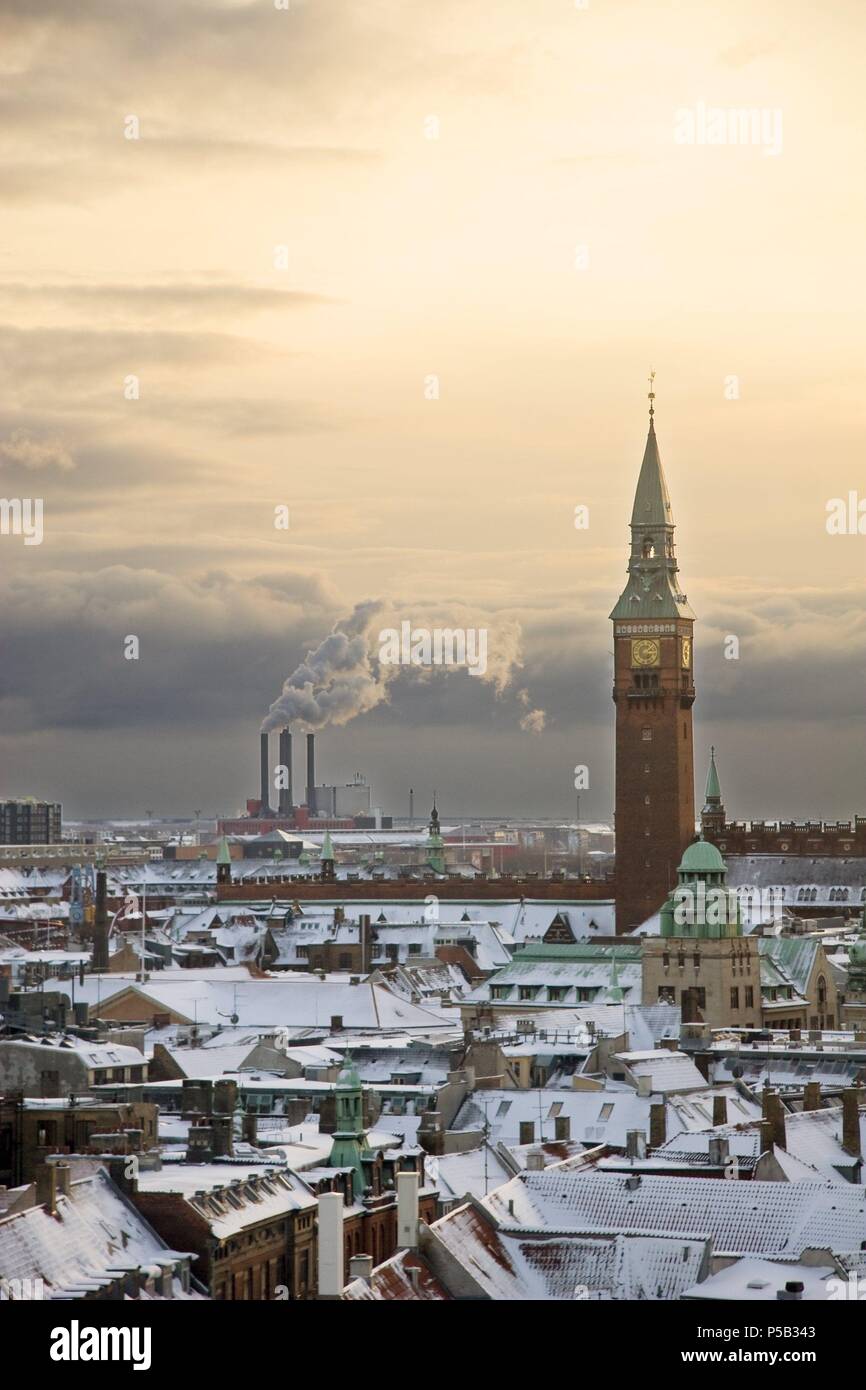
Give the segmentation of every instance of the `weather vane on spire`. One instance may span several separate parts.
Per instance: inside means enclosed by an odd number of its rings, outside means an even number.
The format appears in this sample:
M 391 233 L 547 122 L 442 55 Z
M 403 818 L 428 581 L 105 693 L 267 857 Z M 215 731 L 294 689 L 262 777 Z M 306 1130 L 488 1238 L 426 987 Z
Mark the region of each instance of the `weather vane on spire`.
M 654 412 L 653 402 L 655 398 L 655 393 L 653 389 L 654 380 L 656 373 L 652 368 L 648 380 L 649 380 L 650 390 L 648 394 L 648 398 L 650 402 L 649 414 L 651 421 L 655 413 Z

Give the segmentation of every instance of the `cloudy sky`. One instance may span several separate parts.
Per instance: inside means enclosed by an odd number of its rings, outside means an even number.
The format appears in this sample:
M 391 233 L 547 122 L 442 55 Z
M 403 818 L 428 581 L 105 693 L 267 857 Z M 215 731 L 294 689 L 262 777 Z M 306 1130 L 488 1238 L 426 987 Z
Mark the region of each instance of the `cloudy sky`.
M 862 7 L 853 0 L 822 8 L 799 0 L 736 0 L 722 7 L 641 0 L 436 0 L 292 0 L 286 11 L 265 0 L 1 0 L 0 489 L 4 497 L 44 500 L 44 543 L 0 535 L 0 793 L 61 798 L 67 815 L 232 812 L 257 790 L 257 729 L 292 671 L 356 605 L 379 602 L 383 620 L 487 629 L 489 675 L 393 673 L 365 713 L 319 736 L 320 772 L 330 781 L 366 771 L 385 810 L 423 806 L 436 785 L 444 815 L 571 813 L 575 764 L 591 768 L 581 814 L 607 819 L 613 798 L 609 612 L 624 580 L 631 501 L 645 439 L 647 370 L 656 368 L 658 435 L 674 503 L 683 586 L 696 613 L 696 745 L 700 784 L 708 745 L 716 743 L 727 810 L 737 816 L 866 814 L 863 728 L 866 537 L 827 534 L 827 500 L 865 494 Z M 707 143 L 707 111 L 756 110 L 757 143 Z M 739 661 L 724 659 L 726 636 L 740 638 Z M 589 507 L 589 529 L 572 524 L 577 505 Z M 139 638 L 139 660 L 124 657 L 129 635 Z

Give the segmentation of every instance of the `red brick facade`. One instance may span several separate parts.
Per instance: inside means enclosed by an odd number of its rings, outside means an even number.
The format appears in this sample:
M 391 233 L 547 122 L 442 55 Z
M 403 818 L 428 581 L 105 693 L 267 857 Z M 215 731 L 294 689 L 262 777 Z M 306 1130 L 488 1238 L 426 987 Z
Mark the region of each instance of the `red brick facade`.
M 693 623 L 689 618 L 656 623 L 614 622 L 615 664 L 613 698 L 616 705 L 616 876 L 617 933 L 630 931 L 659 908 L 676 880 L 676 870 L 686 845 L 695 837 L 695 821 L 692 706 L 695 697 L 691 651 Z M 636 647 L 643 642 L 657 643 L 658 662 L 649 669 L 639 669 L 635 662 Z

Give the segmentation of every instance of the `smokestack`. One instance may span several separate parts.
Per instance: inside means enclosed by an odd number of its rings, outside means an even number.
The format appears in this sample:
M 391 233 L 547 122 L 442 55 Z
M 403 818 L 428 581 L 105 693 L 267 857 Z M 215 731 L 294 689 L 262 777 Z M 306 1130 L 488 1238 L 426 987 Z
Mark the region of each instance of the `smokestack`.
M 279 763 L 286 768 L 288 773 L 287 786 L 280 789 L 279 798 L 279 814 L 288 818 L 292 814 L 293 806 L 292 746 L 292 736 L 288 727 L 280 731 L 279 742 Z
M 306 797 L 308 810 L 311 814 L 315 813 L 315 733 L 308 733 L 306 738 L 307 746 L 307 780 Z
M 270 801 L 270 771 L 269 738 L 268 733 L 264 732 L 260 735 L 260 798 L 261 804 L 260 815 L 264 816 L 271 814 Z
M 108 925 L 107 902 L 107 872 L 101 868 L 96 874 L 96 887 L 92 966 L 95 972 L 108 970 Z

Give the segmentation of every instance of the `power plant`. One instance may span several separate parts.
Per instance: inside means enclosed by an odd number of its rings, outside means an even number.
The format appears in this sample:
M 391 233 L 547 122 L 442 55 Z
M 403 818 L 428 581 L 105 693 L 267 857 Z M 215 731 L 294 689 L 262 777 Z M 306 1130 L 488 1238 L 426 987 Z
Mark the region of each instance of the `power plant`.
M 220 833 L 249 834 L 251 830 L 264 834 L 273 830 L 334 829 L 385 829 L 393 827 L 392 817 L 383 815 L 379 809 L 372 807 L 371 788 L 361 773 L 355 773 L 351 783 L 316 785 L 316 734 L 306 733 L 306 778 L 303 802 L 296 803 L 294 794 L 293 737 L 290 728 L 284 727 L 278 734 L 277 762 L 272 762 L 270 733 L 262 731 L 259 736 L 259 795 L 246 801 L 246 816 L 219 822 Z

